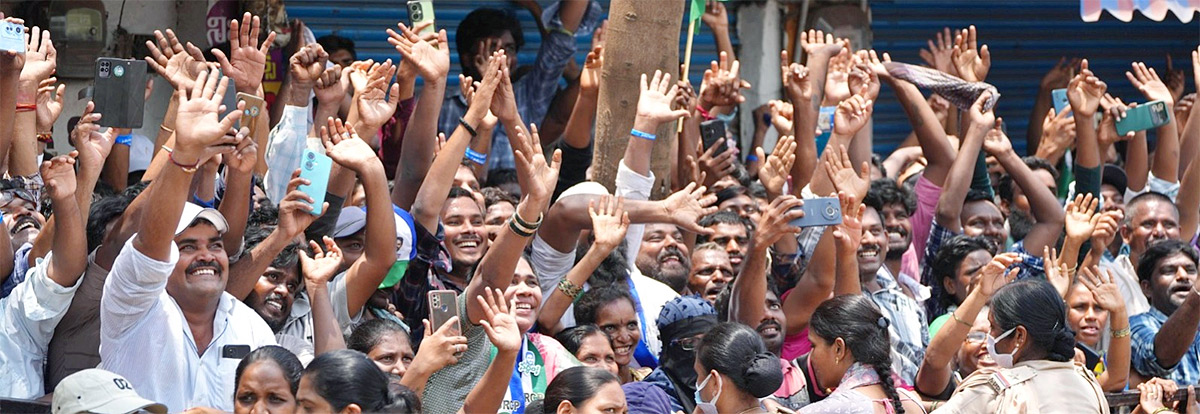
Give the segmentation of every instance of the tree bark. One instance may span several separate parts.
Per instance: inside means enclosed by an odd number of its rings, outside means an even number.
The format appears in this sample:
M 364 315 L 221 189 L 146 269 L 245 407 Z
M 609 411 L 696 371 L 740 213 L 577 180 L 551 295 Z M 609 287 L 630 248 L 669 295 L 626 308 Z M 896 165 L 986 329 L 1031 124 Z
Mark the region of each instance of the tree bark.
M 609 22 L 605 34 L 604 63 L 599 94 L 593 163 L 593 179 L 613 191 L 618 163 L 624 154 L 636 113 L 640 78 L 643 73 L 651 75 L 657 70 L 673 74 L 672 82 L 678 79 L 680 33 L 685 1 L 613 0 L 610 5 Z M 651 169 L 656 178 L 653 196 L 657 198 L 669 191 L 671 151 L 676 140 L 676 122 L 662 124 L 655 133 L 657 137 L 652 156 Z

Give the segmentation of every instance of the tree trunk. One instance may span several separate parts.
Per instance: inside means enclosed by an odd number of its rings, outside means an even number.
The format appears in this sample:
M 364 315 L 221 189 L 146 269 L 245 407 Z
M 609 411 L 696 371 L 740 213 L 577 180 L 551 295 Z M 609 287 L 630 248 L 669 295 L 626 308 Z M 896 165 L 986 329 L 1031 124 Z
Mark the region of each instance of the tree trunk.
M 604 63 L 599 94 L 593 165 L 593 179 L 613 190 L 619 160 L 623 157 L 636 113 L 638 99 L 640 76 L 644 73 L 651 75 L 657 70 L 672 74 L 672 82 L 678 78 L 680 33 L 685 3 L 681 0 L 657 1 L 633 0 L 613 0 L 610 5 L 609 22 L 605 34 Z M 651 169 L 656 178 L 654 196 L 664 195 L 669 187 L 670 156 L 673 144 L 676 140 L 676 122 L 662 124 L 655 133 L 658 137 L 652 154 Z

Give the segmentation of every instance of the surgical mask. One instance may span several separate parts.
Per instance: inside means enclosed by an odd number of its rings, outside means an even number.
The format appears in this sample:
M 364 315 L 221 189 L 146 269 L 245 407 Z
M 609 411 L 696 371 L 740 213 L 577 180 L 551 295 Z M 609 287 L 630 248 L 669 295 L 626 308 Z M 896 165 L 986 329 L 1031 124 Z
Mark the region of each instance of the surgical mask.
M 718 412 L 716 404 L 720 396 L 722 385 L 720 378 L 717 379 L 718 388 L 716 394 L 711 401 L 707 402 L 703 401 L 700 393 L 712 376 L 711 372 L 701 383 L 696 386 L 696 390 L 694 392 L 694 400 L 698 409 L 705 414 L 717 414 Z
M 1012 368 L 1014 362 L 1013 359 L 1016 352 L 1018 351 L 1019 347 L 1014 347 L 1011 353 L 1003 354 L 997 354 L 995 350 L 995 344 L 1014 332 L 1016 328 L 1015 327 L 1003 333 L 1000 337 L 994 338 L 989 334 L 986 339 L 986 346 L 989 357 L 1001 368 Z

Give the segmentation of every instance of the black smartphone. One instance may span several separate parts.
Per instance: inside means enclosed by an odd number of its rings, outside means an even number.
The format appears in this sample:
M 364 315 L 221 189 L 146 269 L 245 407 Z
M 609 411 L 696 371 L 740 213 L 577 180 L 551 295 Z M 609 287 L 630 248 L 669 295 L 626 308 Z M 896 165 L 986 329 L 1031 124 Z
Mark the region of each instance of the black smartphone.
M 251 350 L 249 345 L 226 345 L 222 347 L 222 358 L 237 359 L 241 359 L 250 353 Z
M 147 69 L 147 64 L 144 60 L 122 59 L 101 57 L 97 58 L 93 94 L 93 100 L 96 112 L 103 115 L 98 124 L 102 126 L 124 128 L 140 128 L 143 123 Z
M 1085 358 L 1085 367 L 1089 370 L 1094 370 L 1101 361 L 1101 357 L 1099 353 L 1088 346 L 1081 343 L 1077 343 L 1076 348 L 1082 352 Z
M 726 151 L 726 131 L 724 121 L 714 119 L 700 123 L 700 131 L 705 151 L 708 151 L 714 145 L 718 145 L 718 149 L 714 153 L 714 155 L 720 154 Z

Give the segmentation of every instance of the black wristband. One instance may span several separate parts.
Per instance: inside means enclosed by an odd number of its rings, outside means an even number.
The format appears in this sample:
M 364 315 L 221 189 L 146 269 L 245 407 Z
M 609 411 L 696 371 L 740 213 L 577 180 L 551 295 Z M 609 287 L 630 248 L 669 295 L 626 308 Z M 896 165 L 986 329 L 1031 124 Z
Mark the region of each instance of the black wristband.
M 477 131 L 470 125 L 466 122 L 464 118 L 460 117 L 459 120 L 460 125 L 462 126 L 469 132 L 472 137 L 476 137 L 477 135 Z

